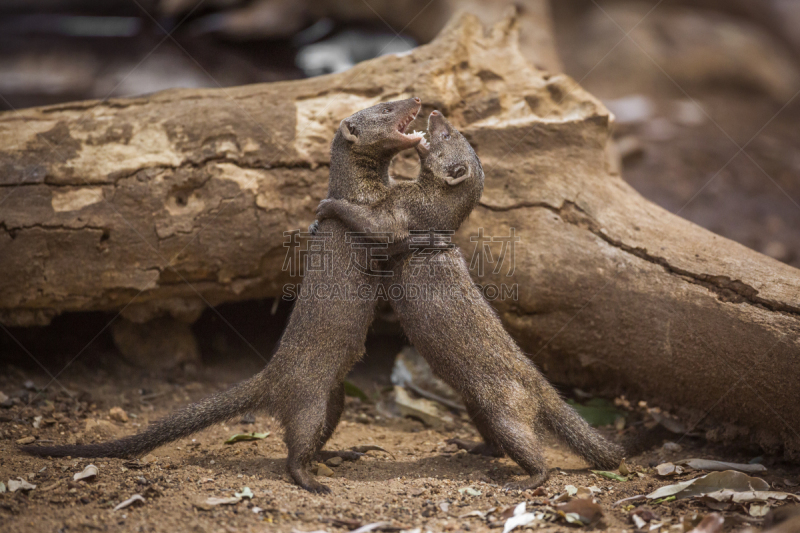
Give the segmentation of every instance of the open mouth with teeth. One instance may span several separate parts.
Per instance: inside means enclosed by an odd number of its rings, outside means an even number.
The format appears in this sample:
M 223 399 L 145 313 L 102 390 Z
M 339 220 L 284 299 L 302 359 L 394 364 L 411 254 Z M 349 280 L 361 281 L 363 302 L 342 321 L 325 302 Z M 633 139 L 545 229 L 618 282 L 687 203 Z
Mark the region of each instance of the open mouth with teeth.
M 412 121 L 416 118 L 420 108 L 418 108 L 398 123 L 397 130 L 404 139 L 409 141 L 409 145 L 412 146 L 420 142 L 425 142 L 424 132 L 414 131 L 410 133 L 405 133 L 405 130 Z

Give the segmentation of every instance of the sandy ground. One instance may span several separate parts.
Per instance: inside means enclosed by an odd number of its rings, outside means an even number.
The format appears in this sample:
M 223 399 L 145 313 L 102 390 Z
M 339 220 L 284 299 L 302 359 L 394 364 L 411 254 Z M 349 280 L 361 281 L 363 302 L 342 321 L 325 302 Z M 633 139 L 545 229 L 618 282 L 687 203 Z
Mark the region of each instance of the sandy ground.
M 332 450 L 374 444 L 392 453 L 371 451 L 359 461 L 332 467 L 333 477 L 323 480 L 334 490 L 330 496 L 311 495 L 293 485 L 285 473 L 285 449 L 274 421 L 257 415 L 254 423 L 239 422 L 214 427 L 187 439 L 164 446 L 137 462 L 118 459 L 34 458 L 16 451 L 16 440 L 33 436 L 40 442 L 90 442 L 128 434 L 177 407 L 200 398 L 245 376 L 250 370 L 213 366 L 198 371 L 194 379 L 141 374 L 120 364 L 112 371 L 78 366 L 63 383 L 69 392 L 55 386 L 42 393 L 24 388 L 27 380 L 41 386 L 50 380 L 44 375 L 8 366 L 0 375 L 0 390 L 12 398 L 0 412 L 0 481 L 21 478 L 37 486 L 30 492 L 0 493 L 0 531 L 312 531 L 345 532 L 373 522 L 385 522 L 383 531 L 420 528 L 424 531 L 489 531 L 492 523 L 467 513 L 528 503 L 528 510 L 543 509 L 548 499 L 564 492 L 567 486 L 600 488 L 595 498 L 605 512 L 601 522 L 583 528 L 592 531 L 633 531 L 628 506 L 611 507 L 619 499 L 649 492 L 660 486 L 695 477 L 697 473 L 659 479 L 651 467 L 665 460 L 698 457 L 745 462 L 753 457 L 748 452 L 711 445 L 699 438 L 669 434 L 643 419 L 634 407 L 627 429 L 604 428 L 605 435 L 646 450 L 628 458 L 627 462 L 642 474 L 624 483 L 603 478 L 588 471 L 580 460 L 553 441 L 545 449 L 552 475 L 542 491 L 521 493 L 503 491 L 502 486 L 523 473 L 511 460 L 471 456 L 446 444 L 448 438 L 478 439 L 475 429 L 462 418 L 436 431 L 413 419 L 385 418 L 373 404 L 349 397 L 343 420 L 329 446 Z M 762 477 L 779 490 L 789 490 L 792 482 L 800 481 L 800 469 L 764 457 L 768 470 Z M 698 502 L 684 500 L 650 506 L 659 517 L 673 520 L 711 512 Z M 727 531 L 738 531 L 762 523 L 738 510 L 725 513 Z M 203 503 L 210 497 L 228 498 L 248 486 L 254 496 L 235 504 L 212 506 Z M 366 375 L 354 378 L 374 399 L 387 398 L 386 389 Z M 271 431 L 264 440 L 224 445 L 231 434 Z M 556 532 L 575 529 L 561 522 L 534 522 L 533 529 Z M 73 477 L 91 463 L 100 471 L 93 481 L 73 481 Z M 145 504 L 115 511 L 114 506 L 136 494 L 144 496 Z M 122 423 L 108 415 L 112 407 L 121 407 L 130 418 Z M 682 451 L 670 452 L 662 443 L 679 440 Z

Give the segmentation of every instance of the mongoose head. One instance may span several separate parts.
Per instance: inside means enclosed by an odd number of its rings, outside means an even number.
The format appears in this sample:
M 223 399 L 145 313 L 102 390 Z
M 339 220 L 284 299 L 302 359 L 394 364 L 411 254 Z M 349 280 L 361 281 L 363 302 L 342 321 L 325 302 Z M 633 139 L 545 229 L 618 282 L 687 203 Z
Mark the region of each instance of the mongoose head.
M 342 121 L 336 135 L 340 136 L 350 144 L 353 152 L 373 157 L 390 157 L 406 149 L 414 147 L 424 138 L 421 132 L 405 133 L 405 129 L 416 117 L 421 107 L 421 101 L 417 96 L 403 100 L 384 102 L 359 111 Z
M 456 128 L 451 125 L 439 111 L 434 111 L 429 115 L 428 126 L 429 141 L 422 141 L 416 147 L 423 171 L 444 182 L 452 187 L 468 180 L 474 181 L 482 186 L 484 175 L 481 163 L 468 141 Z

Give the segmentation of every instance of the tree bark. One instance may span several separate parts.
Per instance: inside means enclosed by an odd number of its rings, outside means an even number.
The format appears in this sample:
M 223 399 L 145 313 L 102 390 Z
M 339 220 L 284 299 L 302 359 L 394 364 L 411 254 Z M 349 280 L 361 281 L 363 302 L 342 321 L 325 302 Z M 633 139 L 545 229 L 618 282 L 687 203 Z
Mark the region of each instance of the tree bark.
M 712 436 L 729 439 L 749 438 L 771 451 L 784 450 L 788 457 L 800 457 L 800 386 L 800 277 L 798 271 L 678 218 L 642 198 L 621 179 L 610 139 L 613 120 L 606 109 L 565 75 L 550 76 L 532 67 L 517 50 L 516 22 L 508 19 L 486 31 L 474 17 L 464 15 L 451 23 L 437 40 L 408 54 L 374 59 L 341 74 L 300 81 L 211 90 L 174 90 L 136 99 L 78 103 L 0 114 L 0 269 L 0 315 L 5 325 L 41 324 L 62 311 L 120 310 L 139 321 L 165 311 L 184 318 L 223 301 L 279 296 L 289 274 L 283 271 L 285 232 L 307 226 L 327 188 L 328 145 L 341 117 L 381 100 L 420 95 L 427 111 L 440 108 L 472 141 L 484 165 L 487 185 L 480 205 L 455 238 L 470 258 L 481 227 L 490 236 L 518 235 L 511 275 L 506 262 L 498 274 L 488 271 L 477 281 L 518 287 L 518 297 L 494 301 L 507 327 L 536 362 L 557 382 L 596 387 L 654 401 L 683 413 L 693 424 L 707 418 L 716 422 Z M 395 174 L 413 178 L 416 156 L 404 155 L 395 162 Z

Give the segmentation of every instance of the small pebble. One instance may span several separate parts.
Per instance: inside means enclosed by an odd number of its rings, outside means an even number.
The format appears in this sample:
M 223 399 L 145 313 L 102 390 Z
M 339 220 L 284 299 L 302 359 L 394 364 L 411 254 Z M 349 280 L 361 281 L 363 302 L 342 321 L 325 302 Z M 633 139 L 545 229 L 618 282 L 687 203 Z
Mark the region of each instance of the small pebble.
M 324 464 L 320 463 L 316 468 L 316 475 L 321 476 L 328 477 L 332 477 L 334 476 L 334 472 Z
M 19 445 L 26 445 L 31 444 L 36 441 L 36 437 L 32 436 L 28 436 L 17 440 L 16 443 Z
M 332 467 L 336 467 L 340 466 L 343 462 L 343 461 L 342 457 L 335 457 L 337 456 L 329 458 L 326 462 L 325 460 L 325 464 Z
M 126 423 L 129 419 L 127 414 L 122 408 L 118 407 L 112 407 L 109 411 L 109 415 L 111 419 L 119 422 Z

